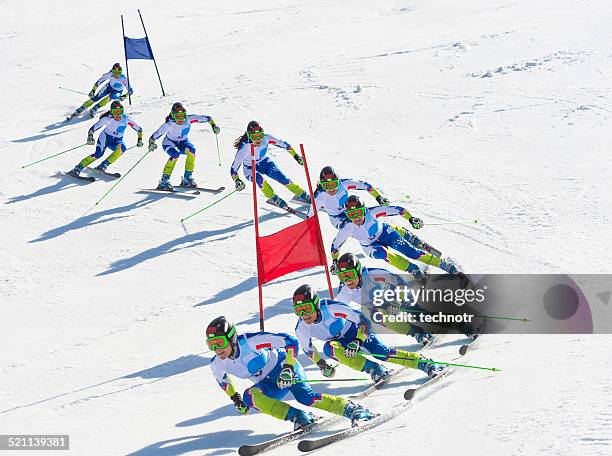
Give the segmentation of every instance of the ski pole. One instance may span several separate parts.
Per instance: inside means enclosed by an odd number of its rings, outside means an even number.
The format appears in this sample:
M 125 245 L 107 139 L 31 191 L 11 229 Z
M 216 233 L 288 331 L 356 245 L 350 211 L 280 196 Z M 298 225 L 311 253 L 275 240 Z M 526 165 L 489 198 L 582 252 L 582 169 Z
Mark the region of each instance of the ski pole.
M 109 194 L 140 162 L 151 152 L 151 150 L 147 150 L 139 160 L 124 174 L 118 179 L 115 183 L 95 204 L 96 206 Z M 136 146 L 131 146 L 130 149 L 135 147 Z
M 488 367 L 484 367 L 471 365 L 450 363 L 443 362 L 423 359 L 416 359 L 394 356 L 387 357 L 400 360 L 405 360 L 418 361 L 433 364 L 438 364 L 452 366 L 462 367 L 475 369 L 488 370 L 496 372 L 501 371 L 501 369 Z M 371 356 L 387 359 L 386 355 L 375 354 L 371 354 Z
M 215 134 L 216 144 L 218 156 L 218 166 L 221 166 L 220 157 L 219 145 L 218 140 L 218 134 Z
M 36 161 L 26 164 L 21 167 L 22 169 L 41 162 L 46 160 L 60 155 L 65 153 L 87 145 L 88 144 L 84 143 L 59 153 L 48 156 Z
M 472 223 L 477 224 L 479 220 L 476 219 L 472 220 L 465 220 L 449 221 L 443 222 L 425 223 L 425 226 L 443 225 L 452 224 L 470 224 Z
M 90 96 L 86 93 L 82 92 L 71 89 L 66 88 L 59 86 L 58 88 L 63 90 L 72 92 L 80 94 L 87 96 Z
M 233 191 L 229 193 L 223 197 L 203 208 L 180 220 L 183 222 L 188 219 L 200 213 L 214 205 L 218 203 L 235 193 L 236 193 L 237 190 L 233 190 Z

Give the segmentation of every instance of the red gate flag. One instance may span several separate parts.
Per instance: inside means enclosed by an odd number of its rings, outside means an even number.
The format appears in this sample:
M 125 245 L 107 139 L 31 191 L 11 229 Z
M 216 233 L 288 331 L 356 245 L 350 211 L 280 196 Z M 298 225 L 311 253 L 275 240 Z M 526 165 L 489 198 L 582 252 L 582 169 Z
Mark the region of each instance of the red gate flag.
M 270 235 L 258 237 L 257 244 L 258 278 L 259 284 L 265 284 L 277 278 L 289 273 L 316 266 L 326 266 L 326 255 L 320 241 L 316 216 L 308 219 Z

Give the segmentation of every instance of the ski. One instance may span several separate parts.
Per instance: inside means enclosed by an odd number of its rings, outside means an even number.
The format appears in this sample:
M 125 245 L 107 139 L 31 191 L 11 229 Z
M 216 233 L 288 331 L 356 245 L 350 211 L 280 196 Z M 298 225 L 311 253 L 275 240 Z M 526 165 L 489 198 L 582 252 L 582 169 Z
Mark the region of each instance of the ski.
M 472 340 L 470 343 L 461 345 L 459 349 L 459 353 L 462 357 L 463 356 L 469 351 L 477 347 L 479 344 L 483 336 L 479 335 L 476 339 Z
M 95 168 L 86 168 L 88 172 L 94 173 L 101 174 L 99 175 L 107 176 L 112 178 L 117 179 L 121 177 L 121 173 L 111 173 Z
M 417 247 L 421 249 L 426 251 L 436 257 L 440 257 L 442 256 L 442 252 L 441 252 L 432 246 L 425 242 L 419 239 L 419 243 Z
M 219 193 L 225 190 L 225 187 L 223 186 L 220 187 L 215 189 L 213 188 L 197 187 L 192 187 L 178 186 L 174 188 L 186 189 L 184 190 L 189 190 L 189 189 L 203 192 L 214 193 Z
M 148 189 L 140 189 L 139 192 L 141 193 L 145 193 L 163 195 L 180 197 L 187 198 L 193 198 L 201 193 L 198 191 L 184 191 L 175 189 L 171 191 L 170 190 Z
M 404 391 L 404 399 L 408 401 L 412 400 L 415 395 L 423 391 L 423 390 L 431 388 L 431 387 L 442 379 L 448 376 L 452 371 L 452 367 L 447 367 L 436 375 L 436 376 L 427 380 L 416 388 L 410 388 Z
M 383 424 L 404 412 L 411 406 L 411 402 L 404 402 L 395 406 L 390 410 L 382 413 L 367 421 L 360 421 L 357 425 L 324 437 L 313 439 L 307 439 L 303 440 L 298 443 L 298 449 L 303 452 L 310 452 L 336 442 L 353 436 L 357 434 Z
M 266 204 L 270 204 L 270 205 L 294 215 L 304 220 L 306 220 L 308 217 L 306 213 L 299 211 L 289 206 L 285 207 L 278 206 L 275 204 L 266 202 L 268 203 Z
M 94 182 L 96 180 L 94 177 L 90 176 L 82 176 L 74 174 L 72 174 L 68 172 L 64 172 L 62 173 L 73 178 L 75 178 L 81 180 L 90 182 Z
M 243 445 L 239 447 L 238 452 L 241 456 L 250 456 L 264 452 L 285 444 L 317 430 L 332 419 L 332 417 L 325 418 L 319 417 L 315 423 L 281 435 L 277 437 L 257 444 L 249 445 Z

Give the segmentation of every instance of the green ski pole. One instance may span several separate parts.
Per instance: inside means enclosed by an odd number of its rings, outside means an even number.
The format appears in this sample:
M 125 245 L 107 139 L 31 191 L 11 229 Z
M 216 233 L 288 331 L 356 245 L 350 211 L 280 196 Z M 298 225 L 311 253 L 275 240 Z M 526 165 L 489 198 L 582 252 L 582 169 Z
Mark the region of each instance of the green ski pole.
M 218 166 L 221 166 L 220 157 L 220 153 L 218 139 L 218 134 L 215 134 L 216 144 L 218 156 Z
M 118 179 L 115 183 L 95 204 L 96 206 L 109 194 L 140 162 L 152 151 L 148 150 L 129 170 Z M 133 148 L 134 146 L 130 147 Z
M 60 155 L 84 146 L 88 144 L 86 143 L 79 145 L 59 153 L 48 156 L 36 161 L 27 164 L 22 166 L 21 168 L 23 169 L 25 168 L 41 162 Z
M 233 191 L 229 193 L 223 197 L 212 203 L 202 209 L 199 210 L 180 220 L 182 222 L 200 213 L 218 203 L 235 193 L 237 192 L 237 190 L 233 190 Z

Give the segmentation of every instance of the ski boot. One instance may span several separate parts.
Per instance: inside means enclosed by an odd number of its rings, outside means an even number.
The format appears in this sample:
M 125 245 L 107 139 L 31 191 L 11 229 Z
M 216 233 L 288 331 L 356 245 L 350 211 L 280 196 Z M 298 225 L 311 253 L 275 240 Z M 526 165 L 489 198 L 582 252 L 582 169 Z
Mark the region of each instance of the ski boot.
M 290 421 L 294 423 L 294 430 L 297 430 L 306 426 L 313 424 L 315 420 L 314 416 L 310 413 L 290 406 L 285 420 Z
M 107 160 L 105 160 L 97 166 L 96 167 L 95 169 L 103 173 L 105 173 L 107 168 L 109 164 Z
M 90 110 L 89 114 L 91 118 L 94 118 L 97 112 L 100 108 L 100 106 L 99 104 L 95 104 Z
M 390 372 L 387 368 L 382 365 L 368 360 L 365 365 L 363 371 L 370 375 L 374 383 L 378 382 L 382 379 L 390 374 Z
M 431 341 L 432 341 L 434 336 L 432 334 L 426 333 L 422 332 L 424 333 L 415 334 L 414 336 L 418 343 L 419 343 L 424 346 L 426 345 Z
M 344 410 L 343 416 L 348 418 L 352 421 L 352 426 L 356 426 L 360 421 L 366 421 L 370 420 L 374 418 L 374 414 L 370 411 L 362 406 L 351 401 L 349 401 Z
M 421 370 L 427 374 L 429 378 L 434 378 L 444 370 L 444 366 L 434 363 L 432 359 L 427 358 L 421 355 L 418 362 L 417 369 Z
M 65 119 L 68 121 L 69 121 L 78 116 L 86 109 L 82 106 L 81 106 L 78 108 L 71 114 Z
M 180 186 L 184 187 L 195 188 L 197 187 L 197 183 L 195 181 L 192 177 L 193 176 L 183 176 L 181 180 L 181 182 Z
M 443 270 L 452 275 L 456 275 L 459 271 L 458 267 L 450 260 L 447 258 L 440 260 L 440 263 L 439 268 Z
M 71 170 L 66 173 L 68 174 L 75 177 L 79 177 L 80 173 L 83 171 L 84 167 L 79 163 Z
M 310 205 L 311 203 L 311 199 L 310 195 L 308 195 L 306 191 L 303 191 L 302 194 L 298 195 L 295 196 L 295 200 L 296 198 L 297 200 Z
M 408 266 L 407 272 L 411 273 L 414 278 L 419 284 L 424 285 L 426 284 L 426 276 L 425 272 L 416 265 L 412 263 L 411 262 Z
M 163 174 L 161 179 L 158 185 L 157 190 L 171 191 L 175 190 L 174 189 L 169 180 L 170 176 L 165 174 Z
M 267 203 L 271 204 L 280 208 L 286 209 L 289 207 L 287 203 L 281 198 L 277 195 L 273 195 L 269 200 L 268 198 Z

